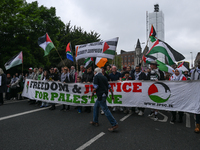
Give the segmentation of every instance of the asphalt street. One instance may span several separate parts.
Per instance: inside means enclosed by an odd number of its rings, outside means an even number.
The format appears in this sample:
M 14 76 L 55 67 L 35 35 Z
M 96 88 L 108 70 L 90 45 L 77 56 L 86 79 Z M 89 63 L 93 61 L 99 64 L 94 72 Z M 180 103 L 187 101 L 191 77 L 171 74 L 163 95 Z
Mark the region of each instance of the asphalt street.
M 160 121 L 155 121 L 148 117 L 147 116 L 151 110 L 146 108 L 144 116 L 139 116 L 134 113 L 130 115 L 117 111 L 112 114 L 114 116 L 119 124 L 119 129 L 115 132 L 110 132 L 107 130 L 110 125 L 107 119 L 104 115 L 99 115 L 99 120 L 100 126 L 96 127 L 89 125 L 89 122 L 92 121 L 93 114 L 84 112 L 79 115 L 73 106 L 69 111 L 64 112 L 59 110 L 63 107 L 61 105 L 56 107 L 56 110 L 50 110 L 47 108 L 39 108 L 39 106 L 29 105 L 28 100 L 16 100 L 10 101 L 5 101 L 5 105 L 0 106 L 0 150 L 73 150 L 77 149 L 96 150 L 151 150 L 200 150 L 200 134 L 194 133 L 195 122 L 193 114 L 186 113 L 184 116 L 183 123 L 176 123 L 173 125 L 169 123 L 171 116 L 170 112 L 162 111 L 161 110 L 158 116 Z

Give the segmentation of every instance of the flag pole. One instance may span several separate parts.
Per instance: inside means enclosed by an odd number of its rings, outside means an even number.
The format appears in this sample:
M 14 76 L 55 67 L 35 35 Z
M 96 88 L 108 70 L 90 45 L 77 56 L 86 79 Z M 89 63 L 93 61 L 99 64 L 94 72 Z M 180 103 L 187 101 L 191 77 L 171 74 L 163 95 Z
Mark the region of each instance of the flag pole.
M 22 52 L 22 78 L 23 76 L 23 50 Z
M 77 74 L 75 78 L 75 84 L 77 82 L 77 78 L 79 73 L 78 68 L 78 62 L 77 57 L 78 47 L 76 48 L 75 46 L 75 57 L 74 58 L 76 58 L 76 66 L 77 70 Z M 75 59 L 74 59 L 74 60 L 75 60 Z
M 76 62 L 77 73 L 75 79 L 75 84 L 77 82 L 77 78 L 79 73 L 78 68 L 78 59 Z
M 60 55 L 56 47 L 55 48 L 60 58 L 63 63 L 64 67 L 65 65 L 65 64 Z

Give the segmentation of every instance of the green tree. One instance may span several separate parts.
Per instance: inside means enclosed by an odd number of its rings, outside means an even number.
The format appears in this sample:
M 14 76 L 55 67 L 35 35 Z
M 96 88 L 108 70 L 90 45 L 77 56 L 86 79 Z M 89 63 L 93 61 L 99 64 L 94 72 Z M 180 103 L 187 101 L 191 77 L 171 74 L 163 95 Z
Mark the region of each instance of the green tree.
M 60 58 L 56 50 L 57 49 L 62 58 L 62 59 L 66 59 L 66 55 L 65 50 L 68 42 L 71 42 L 73 50 L 72 52 L 75 54 L 74 50 L 75 45 L 99 41 L 99 34 L 92 31 L 88 33 L 80 27 L 75 26 L 71 26 L 70 22 L 65 25 L 56 14 L 56 10 L 54 7 L 48 8 L 44 6 L 39 6 L 37 1 L 28 4 L 25 0 L 2 0 L 0 4 L 0 42 L 1 40 L 0 47 L 1 51 L 0 58 L 0 67 L 4 68 L 4 64 L 13 56 L 23 50 L 23 58 L 24 66 L 25 70 L 31 67 L 38 67 L 42 66 L 47 68 L 51 66 L 56 66 L 60 63 Z M 44 35 L 47 32 L 56 48 L 52 50 L 48 56 L 43 57 L 44 53 L 43 49 L 38 46 L 38 38 Z M 14 67 L 7 71 L 7 73 L 21 72 L 21 66 L 17 66 L 19 67 Z M 68 59 L 65 65 L 70 64 Z

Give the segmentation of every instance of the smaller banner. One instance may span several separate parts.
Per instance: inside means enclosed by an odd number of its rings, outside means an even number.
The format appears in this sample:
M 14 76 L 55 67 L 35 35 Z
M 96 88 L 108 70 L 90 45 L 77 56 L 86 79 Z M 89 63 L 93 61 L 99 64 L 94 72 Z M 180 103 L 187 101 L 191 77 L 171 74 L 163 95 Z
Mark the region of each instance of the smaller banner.
M 78 60 L 82 58 L 95 57 L 100 57 L 112 59 L 114 58 L 118 41 L 118 37 L 108 40 L 97 42 L 80 45 L 76 45 L 75 47 L 76 53 L 76 60 Z

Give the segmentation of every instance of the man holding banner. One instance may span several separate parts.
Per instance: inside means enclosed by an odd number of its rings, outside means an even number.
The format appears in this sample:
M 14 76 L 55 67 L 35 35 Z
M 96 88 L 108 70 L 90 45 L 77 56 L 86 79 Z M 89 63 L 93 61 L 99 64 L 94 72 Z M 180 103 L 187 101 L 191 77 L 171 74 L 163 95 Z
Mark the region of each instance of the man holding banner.
M 107 129 L 112 132 L 116 130 L 118 128 L 118 124 L 115 119 L 112 115 L 106 103 L 106 99 L 108 95 L 108 90 L 110 89 L 112 95 L 112 99 L 114 102 L 114 97 L 113 92 L 109 83 L 106 77 L 102 75 L 102 70 L 100 68 L 96 68 L 94 71 L 95 76 L 94 79 L 93 86 L 94 88 L 91 97 L 91 99 L 93 95 L 94 97 L 94 93 L 96 90 L 97 99 L 94 105 L 93 116 L 93 121 L 90 122 L 90 124 L 95 126 L 99 126 L 98 121 L 99 106 L 101 107 L 105 114 L 112 126 L 113 127 L 109 128 Z
M 164 80 L 164 74 L 160 69 L 159 71 L 157 61 L 151 61 L 150 64 L 151 72 L 148 74 L 147 79 L 153 81 Z M 150 114 L 147 116 L 151 117 L 154 116 L 154 121 L 157 121 L 158 120 L 157 113 L 158 115 L 158 110 L 151 110 Z

